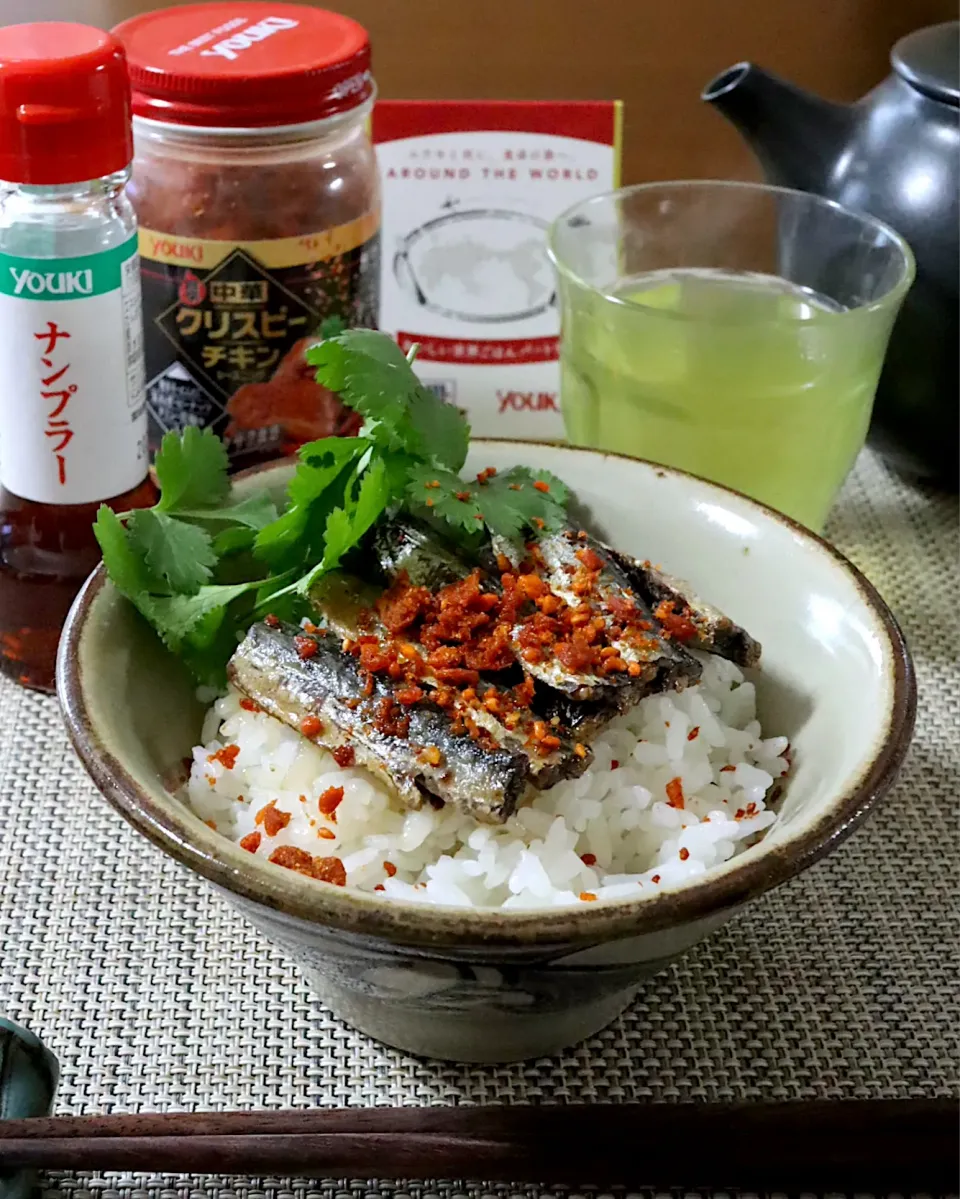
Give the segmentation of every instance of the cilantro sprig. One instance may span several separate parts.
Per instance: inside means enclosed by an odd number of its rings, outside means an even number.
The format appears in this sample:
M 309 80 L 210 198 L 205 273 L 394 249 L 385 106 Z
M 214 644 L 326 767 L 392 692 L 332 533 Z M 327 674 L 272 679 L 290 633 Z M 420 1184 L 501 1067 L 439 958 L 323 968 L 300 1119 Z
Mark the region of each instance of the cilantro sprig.
M 292 619 L 309 611 L 308 593 L 320 576 L 336 569 L 384 514 L 406 508 L 440 525 L 447 536 L 473 548 L 488 534 L 514 542 L 554 531 L 564 525 L 567 489 L 551 474 L 517 467 L 501 474 L 486 470 L 470 481 L 459 476 L 469 445 L 469 427 L 462 413 L 422 385 L 412 369 L 413 353 L 406 356 L 388 336 L 371 330 L 335 331 L 324 326 L 325 338 L 307 351 L 307 361 L 316 368 L 316 379 L 364 418 L 359 434 L 351 438 L 326 438 L 303 445 L 280 512 L 266 490 L 237 499 L 231 492 L 226 449 L 211 431 L 192 428 L 166 435 L 154 464 L 161 494 L 155 507 L 119 515 L 103 505 L 94 526 L 109 577 L 202 683 L 220 686 L 229 657 L 251 623 L 271 609 Z

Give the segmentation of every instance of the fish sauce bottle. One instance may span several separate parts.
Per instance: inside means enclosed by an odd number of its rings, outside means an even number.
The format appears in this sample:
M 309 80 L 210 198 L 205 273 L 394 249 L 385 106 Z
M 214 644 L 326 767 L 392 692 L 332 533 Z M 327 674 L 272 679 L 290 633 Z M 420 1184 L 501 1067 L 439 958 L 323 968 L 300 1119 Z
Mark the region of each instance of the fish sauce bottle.
M 107 32 L 73 23 L 46 22 L 0 27 L 0 671 L 29 687 L 53 690 L 58 639 L 70 604 L 101 556 L 92 528 L 101 501 L 120 511 L 151 505 L 157 497 L 148 473 L 143 341 L 136 220 L 124 191 L 132 157 L 129 81 L 122 45 Z

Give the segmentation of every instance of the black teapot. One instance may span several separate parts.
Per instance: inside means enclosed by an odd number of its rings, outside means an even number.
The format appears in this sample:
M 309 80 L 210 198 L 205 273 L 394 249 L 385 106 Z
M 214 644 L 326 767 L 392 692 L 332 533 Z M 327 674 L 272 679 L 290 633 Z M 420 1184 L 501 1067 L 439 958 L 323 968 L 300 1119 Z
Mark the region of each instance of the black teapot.
M 960 342 L 958 284 L 960 268 L 960 22 L 951 22 L 916 31 L 898 42 L 890 55 L 894 73 L 852 106 L 830 103 L 811 95 L 747 62 L 720 73 L 701 95 L 733 123 L 754 150 L 770 182 L 817 193 L 888 222 L 909 241 L 917 260 L 917 278 L 905 301 L 894 330 L 876 398 L 870 440 L 895 466 L 955 488 L 958 480 L 958 414 L 960 410 Z

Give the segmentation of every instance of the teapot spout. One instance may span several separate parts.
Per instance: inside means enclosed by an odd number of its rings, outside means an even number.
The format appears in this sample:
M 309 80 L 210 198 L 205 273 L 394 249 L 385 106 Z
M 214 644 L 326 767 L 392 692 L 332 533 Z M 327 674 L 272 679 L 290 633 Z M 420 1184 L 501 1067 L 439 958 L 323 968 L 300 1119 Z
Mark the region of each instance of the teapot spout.
M 850 107 L 823 100 L 748 62 L 741 62 L 720 73 L 702 90 L 701 99 L 716 108 L 738 129 L 759 160 L 770 182 L 802 190 L 822 191 L 833 164 L 849 136 L 852 116 Z

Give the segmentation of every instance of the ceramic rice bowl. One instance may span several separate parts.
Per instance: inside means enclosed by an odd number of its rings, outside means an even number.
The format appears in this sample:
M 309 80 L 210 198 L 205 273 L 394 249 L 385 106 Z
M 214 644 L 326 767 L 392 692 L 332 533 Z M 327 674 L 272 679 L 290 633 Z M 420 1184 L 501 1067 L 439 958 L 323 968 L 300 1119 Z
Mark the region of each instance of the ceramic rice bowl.
M 137 830 L 209 883 L 298 966 L 309 986 L 346 1022 L 390 1045 L 425 1056 L 475 1062 L 506 1061 L 551 1054 L 594 1033 L 618 1015 L 644 983 L 750 901 L 796 875 L 838 845 L 893 783 L 909 743 L 915 712 L 915 684 L 909 655 L 893 617 L 871 585 L 829 545 L 780 515 L 724 488 L 641 461 L 572 447 L 476 440 L 463 473 L 520 463 L 550 469 L 578 496 L 578 519 L 618 548 L 663 565 L 762 641 L 763 667 L 752 675 L 764 734 L 789 736 L 793 764 L 778 805 L 779 820 L 758 843 L 694 881 L 635 898 L 530 911 L 416 905 L 317 882 L 254 857 L 195 816 L 175 791 L 179 765 L 198 741 L 204 713 L 187 674 L 99 570 L 89 579 L 66 623 L 58 667 L 58 690 L 71 739 L 101 792 Z M 285 486 L 293 465 L 282 462 L 239 479 L 237 490 Z

